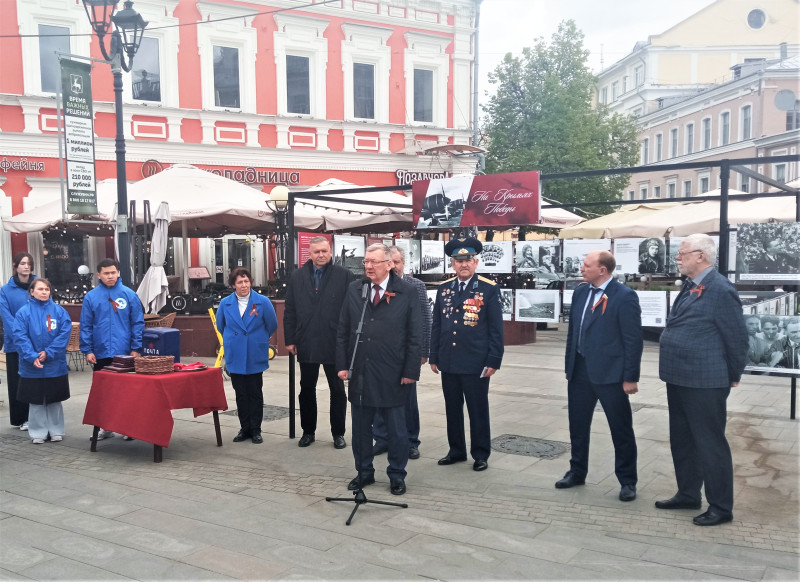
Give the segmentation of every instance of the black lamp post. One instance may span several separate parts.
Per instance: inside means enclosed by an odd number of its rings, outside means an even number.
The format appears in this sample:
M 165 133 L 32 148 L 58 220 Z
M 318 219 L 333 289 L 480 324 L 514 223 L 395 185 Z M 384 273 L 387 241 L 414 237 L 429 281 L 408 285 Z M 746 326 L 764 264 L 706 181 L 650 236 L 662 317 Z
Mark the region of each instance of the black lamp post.
M 287 219 L 289 208 L 289 190 L 286 186 L 278 185 L 273 188 L 270 193 L 269 199 L 266 203 L 268 207 L 272 212 L 275 218 L 276 226 L 275 248 L 276 250 L 276 276 L 278 284 L 277 295 L 280 299 L 284 296 L 287 283 L 287 261 L 286 254 L 288 234 L 287 229 Z
M 129 0 L 124 3 L 124 9 L 114 15 L 119 0 L 82 0 L 91 25 L 97 35 L 102 54 L 111 67 L 114 81 L 116 129 L 115 147 L 117 170 L 117 191 L 118 199 L 117 230 L 120 268 L 123 284 L 131 286 L 130 242 L 128 228 L 128 208 L 124 128 L 123 130 L 122 71 L 130 72 L 133 63 L 133 59 L 141 44 L 143 32 L 148 23 L 132 8 L 133 2 Z M 111 31 L 110 47 L 107 51 L 105 44 L 105 36 Z M 111 33 L 112 22 L 115 28 Z

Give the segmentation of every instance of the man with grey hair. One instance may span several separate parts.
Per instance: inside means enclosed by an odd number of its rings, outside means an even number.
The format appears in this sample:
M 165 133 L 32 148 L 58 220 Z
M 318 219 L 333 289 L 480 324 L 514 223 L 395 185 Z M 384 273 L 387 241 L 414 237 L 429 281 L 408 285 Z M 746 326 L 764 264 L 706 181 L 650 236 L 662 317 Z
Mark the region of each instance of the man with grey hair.
M 684 238 L 677 255 L 678 269 L 688 278 L 672 307 L 660 340 L 659 375 L 667 386 L 670 434 L 670 443 L 678 490 L 672 498 L 654 503 L 658 509 L 698 509 L 702 506 L 701 487 L 705 488 L 709 509 L 694 518 L 693 523 L 699 526 L 714 526 L 731 521 L 733 517 L 733 468 L 730 448 L 725 435 L 727 398 L 731 389 L 738 385 L 747 361 L 748 335 L 738 294 L 729 280 L 715 269 L 716 247 L 714 240 L 706 234 L 694 234 Z
M 428 304 L 428 299 L 425 285 L 422 281 L 404 273 L 405 267 L 405 254 L 403 249 L 395 245 L 389 247 L 394 273 L 405 282 L 409 284 L 416 289 L 422 315 L 422 353 L 421 364 L 425 364 L 428 359 L 430 342 L 431 314 Z M 419 448 L 420 442 L 419 438 L 420 426 L 416 382 L 407 386 L 407 399 L 405 405 L 406 428 L 408 432 L 409 450 L 409 459 L 416 459 L 420 457 Z M 375 441 L 372 454 L 377 455 L 388 451 L 388 433 L 382 409 L 378 409 L 373 424 L 373 437 Z
M 287 288 L 284 316 L 284 334 L 287 350 L 297 356 L 300 369 L 300 391 L 299 396 L 300 420 L 303 433 L 298 443 L 299 447 L 307 447 L 314 442 L 317 423 L 317 407 L 316 392 L 320 364 L 325 372 L 330 392 L 330 406 L 329 415 L 334 447 L 340 449 L 346 448 L 345 433 L 347 398 L 343 382 L 338 378 L 335 366 L 336 330 L 340 310 L 348 287 L 355 277 L 349 270 L 333 264 L 331 247 L 328 238 L 317 236 L 309 240 L 309 260 L 300 268 L 293 272 Z

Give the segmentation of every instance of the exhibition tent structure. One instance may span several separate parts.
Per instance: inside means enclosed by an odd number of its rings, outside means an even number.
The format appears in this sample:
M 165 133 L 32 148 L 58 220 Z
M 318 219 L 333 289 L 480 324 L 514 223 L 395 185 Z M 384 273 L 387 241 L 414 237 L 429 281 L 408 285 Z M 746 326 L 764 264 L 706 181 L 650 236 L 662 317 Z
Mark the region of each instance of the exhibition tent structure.
M 616 212 L 583 222 L 574 226 L 561 229 L 559 237 L 563 239 L 580 238 L 588 239 L 611 238 L 611 229 L 617 226 L 625 224 L 634 224 L 645 217 L 663 210 L 666 206 L 674 206 L 670 204 L 644 204 L 626 206 Z

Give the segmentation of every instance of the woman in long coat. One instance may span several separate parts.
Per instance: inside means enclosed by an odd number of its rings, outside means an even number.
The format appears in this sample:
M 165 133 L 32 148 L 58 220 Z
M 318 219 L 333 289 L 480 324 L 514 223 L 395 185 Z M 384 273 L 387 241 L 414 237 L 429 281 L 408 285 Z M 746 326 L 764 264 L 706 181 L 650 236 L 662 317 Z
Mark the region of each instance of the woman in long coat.
M 31 284 L 30 291 L 31 299 L 18 311 L 14 324 L 14 340 L 19 353 L 20 377 L 17 398 L 29 405 L 29 434 L 34 444 L 43 444 L 47 438 L 54 442 L 62 441 L 65 432 L 65 427 L 62 402 L 70 397 L 66 349 L 71 332 L 71 319 L 65 310 L 51 300 L 51 286 L 48 280 L 39 278 Z
M 237 411 L 241 429 L 233 441 L 240 442 L 249 438 L 256 444 L 262 443 L 261 428 L 263 417 L 263 372 L 269 368 L 269 338 L 277 329 L 277 321 L 274 309 L 269 299 L 251 290 L 252 278 L 250 271 L 244 268 L 236 268 L 230 274 L 229 283 L 235 292 L 221 301 L 216 316 L 217 327 L 223 338 L 226 366 L 236 394 Z

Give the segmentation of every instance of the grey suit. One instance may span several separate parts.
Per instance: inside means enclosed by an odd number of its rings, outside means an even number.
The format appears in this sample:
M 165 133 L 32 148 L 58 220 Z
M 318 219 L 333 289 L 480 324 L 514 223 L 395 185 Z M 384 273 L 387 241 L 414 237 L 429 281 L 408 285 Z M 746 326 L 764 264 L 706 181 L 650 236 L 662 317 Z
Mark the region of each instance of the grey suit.
M 726 413 L 726 400 L 732 384 L 739 382 L 746 364 L 749 343 L 740 301 L 736 290 L 727 279 L 712 268 L 705 276 L 696 290 L 690 291 L 686 285 L 676 300 L 660 340 L 659 377 L 667 383 L 671 448 L 679 495 L 700 502 L 700 488 L 704 486 L 709 506 L 722 516 L 732 516 L 733 496 L 733 470 L 730 449 L 725 435 Z

